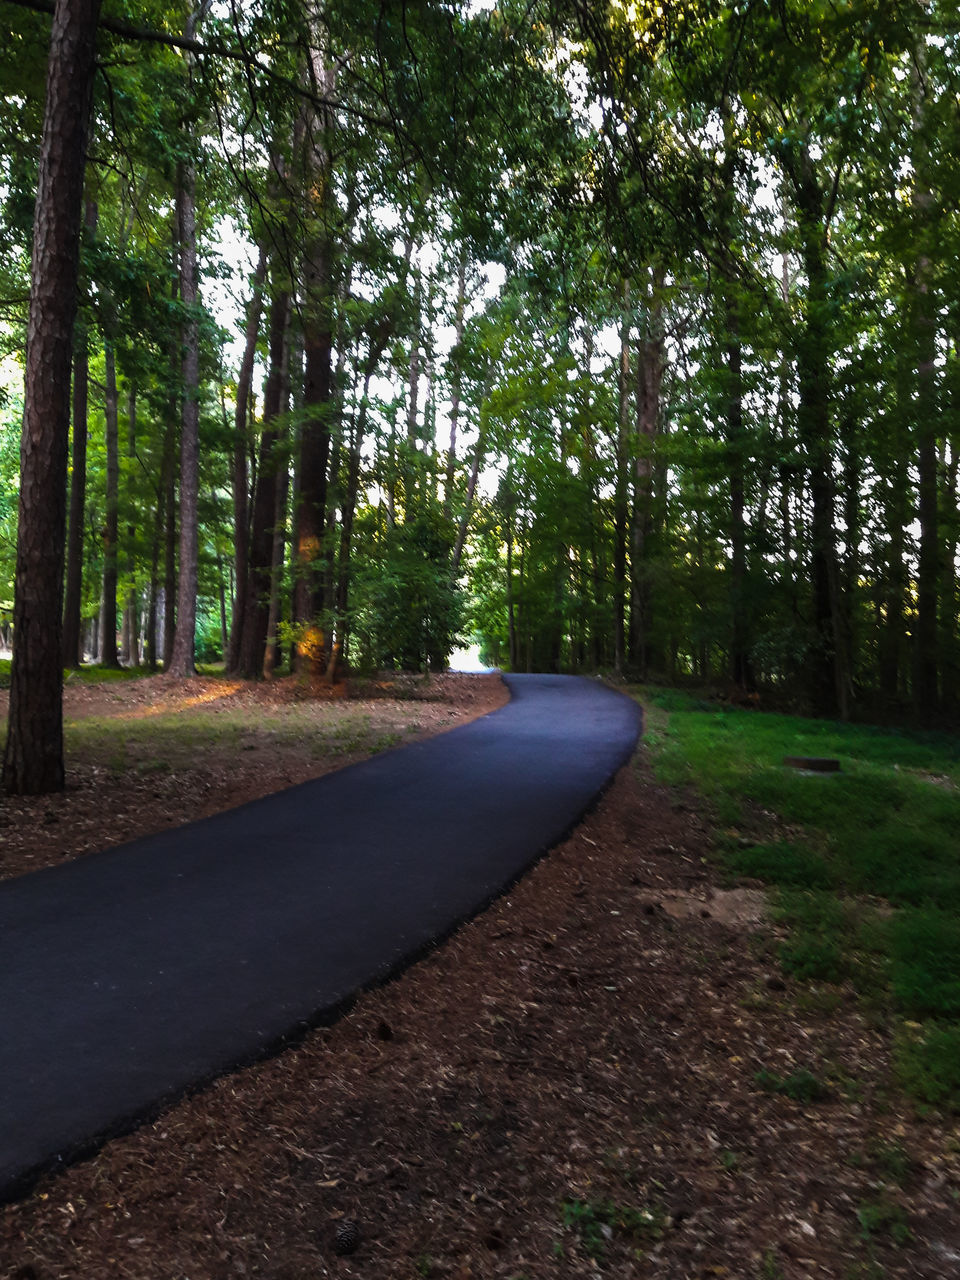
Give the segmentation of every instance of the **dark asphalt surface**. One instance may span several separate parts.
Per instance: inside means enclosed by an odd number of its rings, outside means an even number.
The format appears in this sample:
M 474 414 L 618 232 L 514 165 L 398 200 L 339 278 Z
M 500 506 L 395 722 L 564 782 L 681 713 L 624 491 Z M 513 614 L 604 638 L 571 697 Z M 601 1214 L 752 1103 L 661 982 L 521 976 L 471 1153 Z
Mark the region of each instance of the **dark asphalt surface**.
M 211 818 L 0 884 L 0 1200 L 21 1193 L 38 1173 L 91 1151 L 107 1137 L 128 1130 L 195 1085 L 265 1055 L 313 1024 L 331 1020 L 353 995 L 401 968 L 494 898 L 570 829 L 633 751 L 641 719 L 636 703 L 588 679 L 550 676 L 508 676 L 512 699 L 502 710 L 422 743 L 410 745 Z

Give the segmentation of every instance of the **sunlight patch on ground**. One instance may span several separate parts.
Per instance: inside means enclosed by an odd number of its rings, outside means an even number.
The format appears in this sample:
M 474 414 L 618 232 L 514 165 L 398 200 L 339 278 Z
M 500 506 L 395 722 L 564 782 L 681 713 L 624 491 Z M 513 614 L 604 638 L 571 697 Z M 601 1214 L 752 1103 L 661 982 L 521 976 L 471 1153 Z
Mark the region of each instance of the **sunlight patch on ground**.
M 191 697 L 176 697 L 159 701 L 153 704 L 108 715 L 109 718 L 119 720 L 139 720 L 182 711 L 224 700 L 238 693 L 243 687 L 243 682 L 238 681 L 227 684 L 223 682 L 219 683 L 218 687 L 205 690 Z

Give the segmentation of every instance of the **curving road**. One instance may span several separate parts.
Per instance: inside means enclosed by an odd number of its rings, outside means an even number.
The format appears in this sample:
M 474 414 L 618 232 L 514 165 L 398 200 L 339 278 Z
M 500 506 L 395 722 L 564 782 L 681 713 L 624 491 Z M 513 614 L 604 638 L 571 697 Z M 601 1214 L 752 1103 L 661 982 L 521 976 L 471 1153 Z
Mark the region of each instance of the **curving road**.
M 0 1200 L 21 1193 L 40 1172 L 89 1152 L 110 1136 L 128 1130 L 191 1087 L 268 1053 L 309 1025 L 331 1020 L 356 993 L 400 969 L 501 893 L 574 825 L 634 749 L 641 722 L 636 703 L 586 678 L 508 675 L 511 703 L 495 713 L 422 743 L 410 745 L 214 817 L 0 885 Z

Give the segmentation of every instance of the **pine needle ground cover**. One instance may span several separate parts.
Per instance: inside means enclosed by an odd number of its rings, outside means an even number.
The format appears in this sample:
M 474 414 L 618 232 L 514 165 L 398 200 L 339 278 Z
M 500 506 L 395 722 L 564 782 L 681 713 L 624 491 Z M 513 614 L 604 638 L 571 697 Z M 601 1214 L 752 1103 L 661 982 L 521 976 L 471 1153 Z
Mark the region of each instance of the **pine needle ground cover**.
M 648 737 L 660 779 L 671 784 L 694 787 L 708 799 L 716 824 L 715 855 L 731 880 L 757 880 L 773 889 L 776 918 L 785 927 L 778 958 L 785 973 L 810 982 L 826 1000 L 832 988 L 852 986 L 873 1018 L 894 1035 L 900 1085 L 918 1102 L 960 1109 L 960 737 L 809 720 L 728 707 L 674 691 L 649 691 Z M 835 757 L 840 771 L 823 775 L 784 766 L 787 756 Z

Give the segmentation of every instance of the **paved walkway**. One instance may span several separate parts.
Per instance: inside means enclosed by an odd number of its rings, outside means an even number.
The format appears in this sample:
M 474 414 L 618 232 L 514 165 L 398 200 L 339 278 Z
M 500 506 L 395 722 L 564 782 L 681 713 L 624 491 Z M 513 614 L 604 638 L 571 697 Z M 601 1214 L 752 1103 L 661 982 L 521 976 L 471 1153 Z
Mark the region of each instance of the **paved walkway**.
M 263 1056 L 311 1024 L 330 1020 L 357 992 L 398 970 L 492 900 L 577 821 L 635 746 L 641 717 L 635 703 L 591 680 L 570 677 L 509 676 L 512 701 L 499 711 L 425 742 L 408 746 L 208 819 L 0 884 L 0 1199 L 14 1197 L 41 1171 L 90 1152 L 107 1137 L 129 1129 L 197 1084 Z

